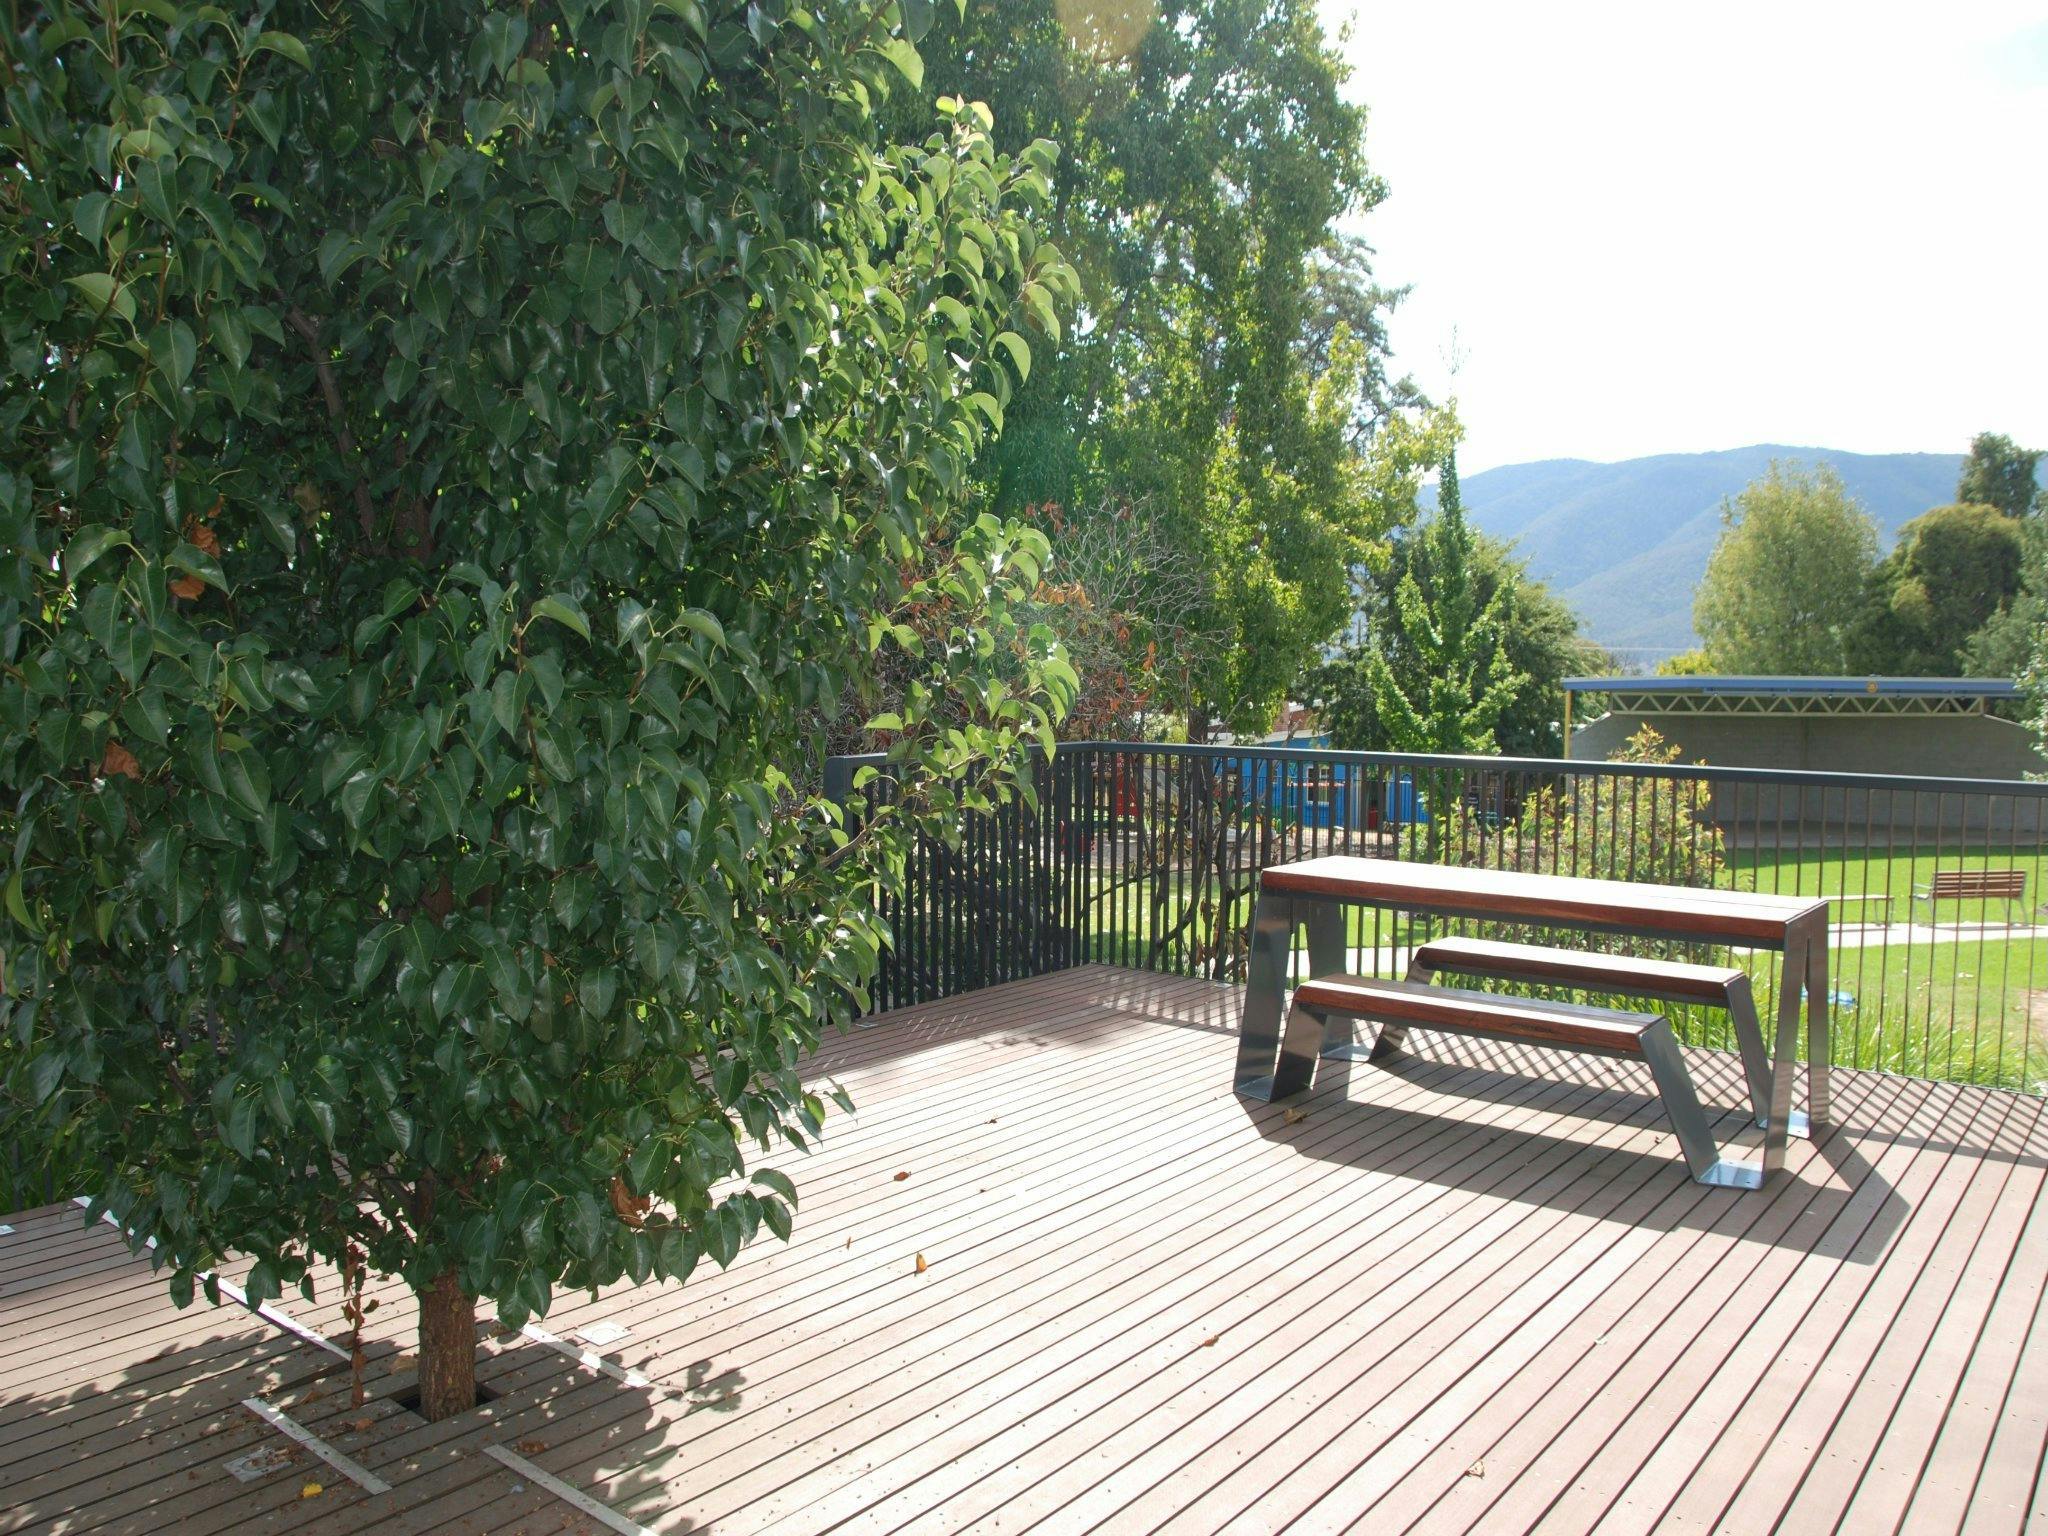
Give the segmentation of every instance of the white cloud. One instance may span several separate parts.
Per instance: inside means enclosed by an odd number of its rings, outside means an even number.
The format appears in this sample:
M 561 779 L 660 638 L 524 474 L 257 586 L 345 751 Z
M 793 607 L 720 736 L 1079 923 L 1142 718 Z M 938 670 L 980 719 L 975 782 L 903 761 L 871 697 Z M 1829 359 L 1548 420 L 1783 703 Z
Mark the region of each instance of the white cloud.
M 1378 249 L 1381 280 L 1415 285 L 1392 330 L 1399 363 L 1434 393 L 1457 393 L 1468 428 L 1465 468 L 1544 457 L 1617 458 L 1775 442 L 1863 451 L 1961 451 L 1979 429 L 2048 448 L 2048 27 L 2018 5 L 1898 9 L 1786 3 L 1684 9 L 1635 5 L 1391 5 L 1382 0 L 1323 0 L 1330 30 L 1354 15 L 1352 93 L 1371 107 L 1368 154 L 1393 196 L 1359 226 Z M 1445 364 L 1454 330 L 1462 365 L 1453 384 Z

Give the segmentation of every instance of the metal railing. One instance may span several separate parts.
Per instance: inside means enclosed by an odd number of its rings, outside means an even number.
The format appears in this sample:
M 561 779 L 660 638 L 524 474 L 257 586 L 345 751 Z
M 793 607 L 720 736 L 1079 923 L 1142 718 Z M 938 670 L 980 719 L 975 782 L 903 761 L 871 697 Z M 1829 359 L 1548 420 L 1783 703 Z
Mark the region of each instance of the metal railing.
M 1825 896 L 1831 900 L 1832 1005 L 1837 1064 L 2036 1091 L 2048 1091 L 2048 784 L 1640 763 L 1426 756 L 1290 748 L 1078 742 L 1033 767 L 1039 806 L 962 819 L 952 839 L 919 842 L 903 897 L 883 909 L 895 936 L 872 993 L 878 1011 L 1096 961 L 1227 981 L 1241 980 L 1256 874 L 1265 865 L 1339 852 L 1605 878 Z M 1360 910 L 1349 915 L 1353 968 L 1364 974 L 1401 975 L 1410 945 L 1445 929 L 1497 937 L 1539 935 Z M 1729 1045 L 1725 1016 L 1678 1009 L 1673 1022 L 1692 1044 Z M 1722 950 L 1691 954 L 1749 967 L 1767 1009 L 1777 982 L 1772 957 Z M 883 758 L 835 758 L 828 781 L 844 789 L 863 763 L 884 770 L 865 793 L 890 794 Z M 1641 944 L 1544 933 L 1544 942 Z

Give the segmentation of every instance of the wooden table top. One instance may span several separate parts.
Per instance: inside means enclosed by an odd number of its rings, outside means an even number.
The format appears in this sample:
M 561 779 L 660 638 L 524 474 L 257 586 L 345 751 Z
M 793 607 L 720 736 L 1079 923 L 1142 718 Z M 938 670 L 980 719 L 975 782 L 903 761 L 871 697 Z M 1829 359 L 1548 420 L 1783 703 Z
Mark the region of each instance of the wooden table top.
M 1265 868 L 1261 877 L 1264 891 L 1322 896 L 1417 912 L 1735 942 L 1766 947 L 1781 947 L 1792 925 L 1815 918 L 1824 932 L 1827 903 L 1824 897 L 1776 895 L 1345 856 L 1326 856 Z

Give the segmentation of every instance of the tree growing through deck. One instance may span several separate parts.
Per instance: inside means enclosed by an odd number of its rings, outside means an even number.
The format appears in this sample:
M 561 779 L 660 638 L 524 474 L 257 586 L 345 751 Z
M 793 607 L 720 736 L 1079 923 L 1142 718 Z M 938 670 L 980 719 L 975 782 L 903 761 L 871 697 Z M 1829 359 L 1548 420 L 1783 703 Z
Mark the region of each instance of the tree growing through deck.
M 1040 234 L 1052 146 L 997 152 L 986 108 L 944 99 L 910 143 L 885 142 L 874 115 L 889 91 L 920 88 L 919 5 L 473 4 L 466 0 L 283 1 L 226 14 L 209 5 L 31 6 L 8 21 L 1 318 L 14 376 L 0 415 L 0 785 L 8 1091 L 125 1225 L 153 1236 L 180 1304 L 231 1251 L 249 1255 L 252 1302 L 310 1283 L 318 1262 L 402 1276 L 421 1299 L 422 1407 L 437 1418 L 472 1402 L 476 1302 L 515 1327 L 569 1289 L 682 1275 L 792 1221 L 796 1186 L 758 1155 L 812 1144 L 826 1106 L 797 1076 L 802 1053 L 856 1005 L 883 939 L 872 897 L 899 879 L 906 840 L 1010 794 L 1026 749 L 1045 743 L 1072 678 L 1049 632 L 1020 618 L 1046 551 L 1040 534 L 958 510 L 965 471 L 1073 294 L 1073 276 Z M 916 677 L 891 725 L 896 791 L 851 825 L 806 786 L 820 715 L 901 649 Z M 934 638 L 902 618 L 942 599 L 952 619 Z

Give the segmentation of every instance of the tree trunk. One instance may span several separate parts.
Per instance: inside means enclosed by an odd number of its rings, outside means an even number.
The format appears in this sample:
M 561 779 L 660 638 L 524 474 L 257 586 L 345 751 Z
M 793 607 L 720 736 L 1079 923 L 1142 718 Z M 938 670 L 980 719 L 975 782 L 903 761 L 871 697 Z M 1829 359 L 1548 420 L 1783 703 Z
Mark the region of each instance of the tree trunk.
M 475 1374 L 476 1346 L 475 1299 L 464 1293 L 452 1268 L 436 1279 L 418 1298 L 420 1306 L 419 1357 L 419 1411 L 426 1420 L 435 1421 L 472 1408 L 476 1401 Z

